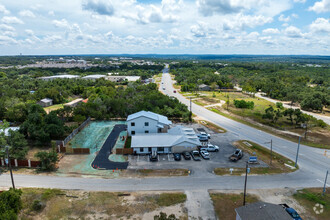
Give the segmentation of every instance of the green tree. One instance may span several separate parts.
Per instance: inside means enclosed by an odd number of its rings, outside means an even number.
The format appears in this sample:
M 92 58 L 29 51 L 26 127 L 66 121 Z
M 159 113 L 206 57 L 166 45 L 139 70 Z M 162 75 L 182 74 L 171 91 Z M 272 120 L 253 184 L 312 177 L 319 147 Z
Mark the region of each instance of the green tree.
M 293 121 L 294 109 L 290 108 L 288 109 L 287 109 L 283 112 L 284 116 L 288 116 L 287 120 L 289 120 L 293 126 Z
M 45 171 L 53 171 L 55 169 L 55 165 L 58 160 L 58 155 L 54 149 L 53 150 L 49 152 L 41 151 L 37 153 L 36 154 L 35 156 L 41 161 L 41 165 L 40 170 Z
M 27 142 L 23 134 L 22 134 L 18 131 L 9 130 L 9 135 L 7 138 L 7 142 L 10 148 L 10 155 L 12 158 L 21 159 L 25 159 L 25 157 L 28 151 Z
M 19 189 L 12 189 L 12 188 L 7 191 L 2 192 L 0 195 L 0 219 L 9 220 L 15 220 L 17 219 L 17 215 L 19 211 L 22 207 L 22 203 L 21 199 L 22 191 Z
M 168 217 L 166 213 L 160 212 L 160 213 L 159 215 L 155 215 L 154 218 L 154 220 L 179 220 L 174 214 L 170 214 Z

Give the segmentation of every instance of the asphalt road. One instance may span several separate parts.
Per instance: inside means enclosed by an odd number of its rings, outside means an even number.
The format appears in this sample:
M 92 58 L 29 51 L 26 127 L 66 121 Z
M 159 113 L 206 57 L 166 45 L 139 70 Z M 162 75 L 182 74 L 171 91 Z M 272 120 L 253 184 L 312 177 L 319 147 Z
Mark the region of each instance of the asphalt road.
M 202 118 L 218 125 L 224 128 L 229 132 L 235 135 L 240 139 L 250 140 L 263 146 L 270 148 L 270 145 L 265 143 L 273 139 L 273 150 L 295 161 L 298 144 L 262 131 L 232 120 L 208 110 L 201 106 L 192 103 L 192 112 Z M 324 179 L 327 168 L 330 171 L 330 157 L 324 156 L 325 150 L 323 149 L 314 148 L 303 145 L 300 145 L 298 161 L 298 164 L 301 170 L 308 171 L 310 175 L 305 176 L 306 180 L 312 178 Z M 173 83 L 166 67 L 163 72 L 162 83 L 160 87 L 160 91 L 167 95 L 176 97 L 181 102 L 189 107 L 190 105 L 190 101 L 179 93 L 174 93 Z

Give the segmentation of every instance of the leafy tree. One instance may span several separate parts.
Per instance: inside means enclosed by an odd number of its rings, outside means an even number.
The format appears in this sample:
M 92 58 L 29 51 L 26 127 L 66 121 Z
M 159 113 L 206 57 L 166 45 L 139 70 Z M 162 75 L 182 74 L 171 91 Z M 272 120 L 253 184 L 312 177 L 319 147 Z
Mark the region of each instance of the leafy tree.
M 236 108 L 242 108 L 253 109 L 254 107 L 254 102 L 252 101 L 238 100 L 234 100 L 234 104 Z
M 58 155 L 54 149 L 53 150 L 49 152 L 41 151 L 37 153 L 36 154 L 35 156 L 41 161 L 41 165 L 40 170 L 45 171 L 53 171 L 55 169 L 55 165 L 58 160 Z
M 17 219 L 17 215 L 19 211 L 22 207 L 22 203 L 21 198 L 22 191 L 19 189 L 12 189 L 12 188 L 7 191 L 2 192 L 0 195 L 0 219 L 9 220 L 15 220 Z
M 276 124 L 277 120 L 283 115 L 280 109 L 274 109 L 271 105 L 269 108 L 265 109 L 265 113 L 262 117 L 265 119 L 268 119 L 272 121 L 272 123 Z
M 18 131 L 9 130 L 9 135 L 7 138 L 7 142 L 10 148 L 9 147 L 10 152 L 10 156 L 13 158 L 20 159 L 24 159 L 28 151 L 27 142 L 23 134 L 22 134 Z
M 285 108 L 283 107 L 283 103 L 279 102 L 276 102 L 276 107 L 280 109 L 281 109 Z
M 288 116 L 287 120 L 289 120 L 293 126 L 293 121 L 294 109 L 290 108 L 288 109 L 287 109 L 283 112 L 284 116 Z

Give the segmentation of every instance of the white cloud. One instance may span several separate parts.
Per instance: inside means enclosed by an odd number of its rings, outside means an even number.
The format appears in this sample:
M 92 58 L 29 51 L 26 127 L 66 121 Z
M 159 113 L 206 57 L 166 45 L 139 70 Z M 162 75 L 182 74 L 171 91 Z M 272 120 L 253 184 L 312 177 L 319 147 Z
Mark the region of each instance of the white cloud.
M 5 16 L 0 20 L 5 24 L 24 24 L 24 22 L 16 17 L 12 16 L 13 17 Z
M 281 14 L 278 19 L 279 21 L 286 22 L 290 21 L 290 16 L 285 17 L 283 14 Z
M 28 10 L 23 10 L 19 12 L 19 15 L 23 17 L 28 17 L 35 18 L 36 17 L 34 13 L 32 11 Z
M 252 28 L 254 27 L 263 25 L 267 23 L 270 23 L 274 20 L 270 17 L 266 17 L 261 15 L 255 16 L 239 14 L 232 17 L 229 19 L 225 19 L 224 22 L 223 26 L 223 30 L 242 30 L 246 28 Z
M 305 3 L 307 1 L 305 0 L 294 0 L 295 3 Z
M 107 0 L 85 0 L 82 4 L 82 8 L 85 10 L 91 11 L 101 15 L 107 15 L 112 16 L 114 13 L 114 8 L 111 1 Z
M 0 45 L 1 45 L 16 44 L 17 42 L 14 38 L 7 36 L 0 35 Z
M 294 26 L 290 26 L 288 27 L 284 30 L 284 34 L 288 37 L 293 38 L 299 38 L 303 37 L 303 34 L 302 34 L 300 29 Z
M 53 20 L 52 23 L 56 26 L 54 27 L 63 28 L 69 27 L 68 21 L 65 19 L 61 19 L 63 20 Z
M 55 16 L 54 10 L 53 12 L 52 10 L 48 12 L 48 15 L 53 16 Z
M 0 13 L 6 14 L 4 15 L 10 14 L 10 11 L 7 10 L 5 6 L 1 5 L 0 6 Z
M 216 31 L 214 29 L 210 28 L 209 28 L 207 24 L 203 22 L 198 22 L 198 24 L 192 25 L 190 28 L 190 32 L 194 35 L 192 36 L 199 37 L 205 37 L 210 34 L 212 34 Z
M 33 36 L 34 34 L 34 32 L 32 30 L 28 29 L 25 30 L 25 31 L 28 35 Z
M 276 28 L 267 28 L 269 29 L 265 29 L 261 32 L 264 34 L 278 34 L 281 32 Z
M 320 18 L 318 18 L 309 26 L 312 32 L 318 32 L 329 33 L 330 31 L 330 19 Z
M 330 0 L 322 0 L 318 2 L 314 2 L 316 3 L 307 10 L 311 11 L 315 11 L 317 13 L 329 12 L 330 10 Z
M 15 31 L 15 28 L 11 26 L 4 24 L 0 24 L 0 30 L 5 31 L 13 31 L 11 32 Z

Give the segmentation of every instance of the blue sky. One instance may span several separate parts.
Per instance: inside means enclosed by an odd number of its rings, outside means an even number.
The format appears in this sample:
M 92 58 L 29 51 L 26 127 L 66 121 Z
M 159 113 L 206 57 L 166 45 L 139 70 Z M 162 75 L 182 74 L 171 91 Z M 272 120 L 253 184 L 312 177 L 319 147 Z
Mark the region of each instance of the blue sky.
M 297 54 L 330 55 L 330 0 L 187 0 L 52 0 L 45 1 L 41 0 L 0 0 L 0 55 L 16 55 L 21 53 L 25 55 L 60 54 L 119 54 L 123 53 L 140 54 L 152 53 L 165 54 Z

